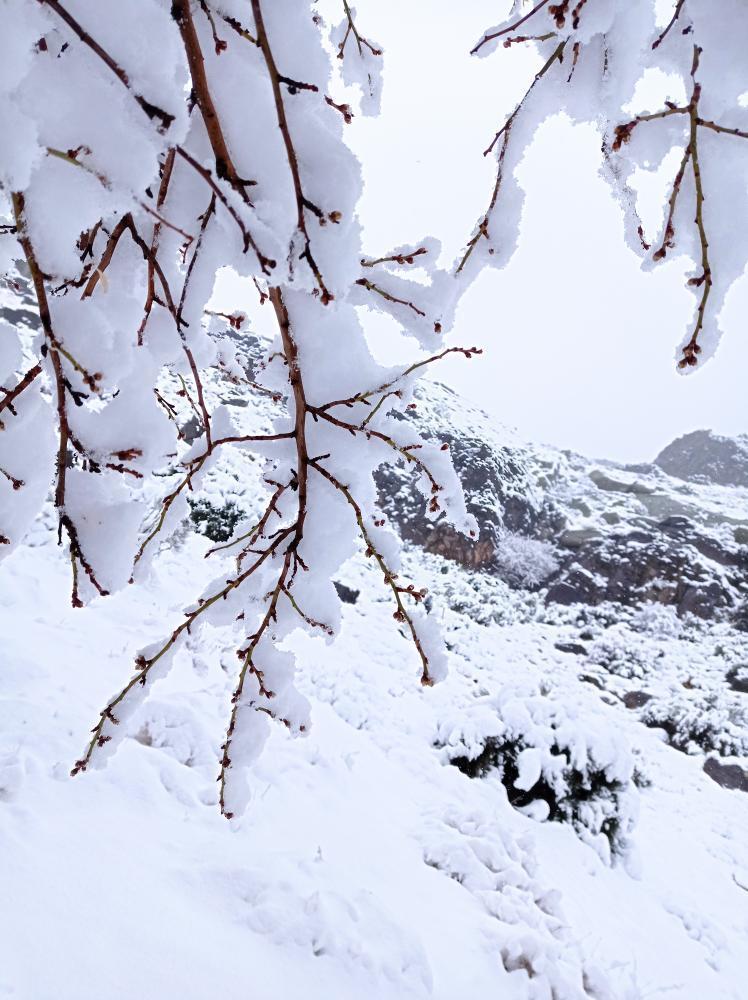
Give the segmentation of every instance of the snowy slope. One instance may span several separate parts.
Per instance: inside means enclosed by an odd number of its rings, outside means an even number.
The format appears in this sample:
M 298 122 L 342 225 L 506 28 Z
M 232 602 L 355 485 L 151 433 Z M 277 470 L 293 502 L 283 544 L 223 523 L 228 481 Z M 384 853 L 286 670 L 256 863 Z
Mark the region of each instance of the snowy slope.
M 435 689 L 420 689 L 415 655 L 398 631 L 368 564 L 352 565 L 346 580 L 361 596 L 347 607 L 343 635 L 333 648 L 305 638 L 298 642 L 305 693 L 312 699 L 314 727 L 306 739 L 292 740 L 278 727 L 253 773 L 254 799 L 245 818 L 227 823 L 216 810 L 215 766 L 235 666 L 215 631 L 186 655 L 132 723 L 130 738 L 105 769 L 70 779 L 67 773 L 101 704 L 127 673 L 132 650 L 176 620 L 207 572 L 205 540 L 190 533 L 160 556 L 152 582 L 75 612 L 69 607 L 67 567 L 42 525 L 4 564 L 0 629 L 2 636 L 0 788 L 0 995 L 25 1000 L 87 1000 L 97 998 L 320 998 L 607 997 L 745 998 L 745 993 L 748 887 L 748 796 L 715 785 L 701 770 L 701 760 L 671 749 L 613 696 L 578 680 L 577 658 L 553 647 L 570 635 L 570 625 L 529 621 L 503 597 L 509 624 L 476 625 L 471 616 L 441 609 L 451 650 L 451 676 Z M 612 867 L 567 825 L 533 821 L 512 808 L 496 775 L 472 780 L 447 762 L 444 733 L 478 733 L 497 697 L 533 692 L 575 711 L 578 729 L 593 746 L 614 738 L 618 754 L 633 752 L 651 784 L 639 790 L 640 817 L 626 857 Z M 411 554 L 426 582 L 438 583 L 442 561 Z
M 228 822 L 219 816 L 215 778 L 237 663 L 230 637 L 210 629 L 177 654 L 176 668 L 128 723 L 128 738 L 105 768 L 70 778 L 69 773 L 102 706 L 129 675 L 135 650 L 169 632 L 215 572 L 222 553 L 203 559 L 211 544 L 186 520 L 143 583 L 76 611 L 69 606 L 69 565 L 56 546 L 49 509 L 0 570 L 0 995 L 20 1000 L 206 1000 L 210 997 L 323 1000 L 498 997 L 522 1000 L 672 996 L 689 1000 L 744 1000 L 748 995 L 748 794 L 719 785 L 702 770 L 705 760 L 742 768 L 748 755 L 747 642 L 726 617 L 679 617 L 671 606 L 601 603 L 566 606 L 547 600 L 548 584 L 517 585 L 503 560 L 474 571 L 412 543 L 405 552 L 403 573 L 430 592 L 427 604 L 441 622 L 449 650 L 450 676 L 431 690 L 420 688 L 417 654 L 399 632 L 379 574 L 360 556 L 338 581 L 347 588 L 343 632 L 332 647 L 299 634 L 292 641 L 301 666 L 300 688 L 312 703 L 312 732 L 295 741 L 279 726 L 251 773 L 253 800 L 245 816 Z M 500 539 L 523 528 L 559 568 L 566 563 L 563 532 L 636 530 L 653 524 L 642 497 L 686 503 L 698 532 L 733 553 L 746 491 L 677 481 L 656 470 L 624 470 L 524 443 L 436 385 L 418 404 L 426 424 L 477 464 L 476 507 Z M 262 464 L 247 453 L 225 453 L 193 501 L 250 515 L 258 505 Z M 549 821 L 548 788 L 569 789 L 556 765 L 569 757 L 577 774 L 602 777 L 615 793 L 583 802 L 573 820 Z M 231 385 L 215 380 L 209 405 L 233 404 L 245 433 L 268 427 L 274 404 L 266 398 L 243 407 Z M 477 767 L 493 741 L 519 750 L 515 784 L 497 766 Z M 602 469 L 617 482 L 657 482 L 656 493 L 603 489 L 589 470 Z M 166 384 L 185 424 L 191 413 Z

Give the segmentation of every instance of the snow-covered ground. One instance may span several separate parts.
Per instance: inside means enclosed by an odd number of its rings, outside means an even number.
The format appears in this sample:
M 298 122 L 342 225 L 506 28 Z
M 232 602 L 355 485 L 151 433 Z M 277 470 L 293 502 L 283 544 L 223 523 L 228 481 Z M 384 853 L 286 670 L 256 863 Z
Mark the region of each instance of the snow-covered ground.
M 215 778 L 237 659 L 217 629 L 179 653 L 176 668 L 129 723 L 131 736 L 104 768 L 70 778 L 69 773 L 106 698 L 128 678 L 134 651 L 171 628 L 214 570 L 202 557 L 209 543 L 190 531 L 161 553 L 149 582 L 76 611 L 70 608 L 68 565 L 42 523 L 3 565 L 0 595 L 0 996 L 23 1000 L 233 1000 L 467 998 L 677 997 L 681 1000 L 745 1000 L 748 992 L 748 795 L 720 787 L 702 771 L 703 756 L 678 752 L 619 700 L 632 687 L 661 695 L 711 684 L 716 655 L 736 658 L 735 634 L 716 624 L 683 638 L 660 617 L 656 626 L 630 618 L 628 642 L 641 646 L 640 674 L 631 679 L 592 661 L 606 630 L 596 624 L 587 659 L 554 648 L 580 633 L 571 611 L 553 617 L 529 610 L 500 585 L 411 550 L 405 567 L 432 590 L 450 648 L 450 677 L 432 689 L 420 688 L 416 653 L 400 634 L 376 572 L 364 561 L 351 565 L 343 582 L 360 592 L 356 604 L 345 604 L 343 633 L 332 647 L 302 635 L 295 641 L 303 690 L 313 704 L 313 727 L 306 737 L 294 740 L 279 725 L 251 774 L 253 801 L 244 817 L 227 822 L 219 816 Z M 448 761 L 524 704 L 563 713 L 577 755 L 597 755 L 614 772 L 640 775 L 627 789 L 627 815 L 640 814 L 621 855 L 609 864 L 605 842 L 561 822 L 540 822 L 512 807 L 496 771 L 471 779 Z M 465 595 L 486 586 L 504 610 L 503 623 L 478 624 Z

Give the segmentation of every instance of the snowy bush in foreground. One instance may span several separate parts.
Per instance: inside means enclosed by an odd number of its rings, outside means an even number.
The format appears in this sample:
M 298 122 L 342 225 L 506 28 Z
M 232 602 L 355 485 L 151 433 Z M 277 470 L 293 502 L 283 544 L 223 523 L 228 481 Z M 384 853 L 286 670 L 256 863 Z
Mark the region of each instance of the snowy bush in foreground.
M 583 715 L 575 706 L 560 702 L 550 694 L 535 694 L 520 697 L 509 694 L 482 701 L 478 710 L 465 722 L 443 727 L 438 737 L 446 749 L 447 759 L 469 777 L 478 778 L 497 772 L 511 804 L 534 819 L 567 823 L 607 861 L 624 853 L 637 816 L 638 800 L 635 786 L 637 777 L 632 754 L 622 738 L 599 717 Z

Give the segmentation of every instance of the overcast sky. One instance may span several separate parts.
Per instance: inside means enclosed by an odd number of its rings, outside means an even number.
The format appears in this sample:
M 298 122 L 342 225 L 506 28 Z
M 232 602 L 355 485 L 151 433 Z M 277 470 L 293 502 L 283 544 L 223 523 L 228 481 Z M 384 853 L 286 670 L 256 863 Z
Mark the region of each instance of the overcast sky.
M 748 431 L 748 329 L 748 279 L 735 286 L 726 308 L 727 331 L 717 354 L 703 369 L 686 377 L 675 373 L 675 351 L 694 303 L 683 282 L 685 261 L 672 260 L 653 273 L 641 273 L 638 259 L 623 245 L 621 217 L 608 189 L 598 174 L 599 137 L 592 129 L 555 118 L 542 127 L 519 170 L 527 195 L 519 250 L 504 272 L 486 271 L 464 296 L 450 343 L 483 346 L 483 358 L 442 362 L 437 376 L 526 437 L 593 455 L 625 461 L 649 460 L 675 436 L 705 426 L 727 434 Z M 494 162 L 480 153 L 525 90 L 536 66 L 519 45 L 481 60 L 467 54 L 484 29 L 500 21 L 510 4 L 496 0 L 358 0 L 360 28 L 384 46 L 386 62 L 382 116 L 376 119 L 356 118 L 346 133 L 364 163 L 365 191 L 361 209 L 367 250 L 376 255 L 429 234 L 440 238 L 451 261 L 470 236 L 477 218 L 485 211 L 494 177 Z M 389 364 L 412 357 L 415 344 L 400 337 L 386 318 L 367 320 L 370 343 L 378 357 Z M 320 8 L 338 11 L 338 0 L 324 0 Z

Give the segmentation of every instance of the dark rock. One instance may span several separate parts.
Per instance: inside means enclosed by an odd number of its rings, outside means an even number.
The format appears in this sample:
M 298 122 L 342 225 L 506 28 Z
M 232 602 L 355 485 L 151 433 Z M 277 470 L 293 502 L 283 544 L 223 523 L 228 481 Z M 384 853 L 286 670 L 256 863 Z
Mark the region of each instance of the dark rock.
M 726 679 L 732 690 L 742 693 L 748 693 L 748 664 L 741 664 L 732 668 L 726 675 Z
M 334 586 L 339 597 L 344 603 L 355 604 L 361 592 L 352 588 L 351 588 L 344 584 L 334 580 Z
M 642 545 L 648 545 L 654 540 L 653 536 L 645 531 L 634 529 L 636 530 L 629 531 L 625 537 L 627 542 L 631 544 Z
M 590 478 L 600 490 L 623 493 L 644 494 L 650 494 L 655 492 L 655 488 L 650 484 L 638 480 L 628 481 L 618 479 L 613 475 L 600 469 L 593 469 L 589 474 Z
M 645 532 L 612 533 L 608 538 L 580 546 L 559 571 L 547 593 L 547 601 L 566 605 L 576 603 L 600 604 L 606 601 L 631 606 L 650 601 L 675 606 L 680 615 L 689 614 L 705 619 L 723 616 L 735 605 L 737 596 L 748 581 L 748 575 L 742 566 L 742 558 L 708 539 L 700 539 L 707 556 L 690 539 L 687 543 L 669 535 L 651 536 Z M 713 554 L 719 556 L 719 566 L 727 565 L 736 571 L 731 575 L 714 566 Z M 748 631 L 748 608 L 745 616 Z
M 734 530 L 734 538 L 736 543 L 743 546 L 748 546 L 748 525 L 737 525 Z
M 652 698 L 652 695 L 642 691 L 632 691 L 624 693 L 623 702 L 627 709 L 637 709 L 642 707 L 648 703 Z
M 722 437 L 707 430 L 699 430 L 685 435 L 668 445 L 655 459 L 655 463 L 668 474 L 684 480 L 702 480 L 726 486 L 748 486 L 748 435 L 741 435 L 735 438 Z
M 583 656 L 587 656 L 587 649 L 580 644 L 572 642 L 560 642 L 555 644 L 555 648 L 559 651 L 575 655 Z
M 192 416 L 181 428 L 181 432 L 184 439 L 188 444 L 192 444 L 196 440 L 203 434 L 203 424 L 196 416 Z
M 737 629 L 744 632 L 748 632 L 748 600 L 745 600 L 738 608 L 732 617 L 732 623 Z
M 577 676 L 579 681 L 590 684 L 602 691 L 607 691 L 603 682 L 598 676 L 590 674 L 581 674 Z
M 612 525 L 621 523 L 621 517 L 617 512 L 613 511 L 603 511 L 601 516 L 603 520 L 607 523 Z
M 587 571 L 577 566 L 573 566 L 565 575 L 563 579 L 555 581 L 549 588 L 546 598 L 547 602 L 556 603 L 567 606 L 579 603 L 597 604 L 602 600 L 599 587 Z
M 748 792 L 748 771 L 735 764 L 723 764 L 713 756 L 705 761 L 703 769 L 706 774 L 722 787 L 734 790 Z
M 742 552 L 728 549 L 715 539 L 696 533 L 691 538 L 691 544 L 705 557 L 723 566 L 732 567 L 739 567 L 748 574 L 748 555 Z
M 687 517 L 680 515 L 671 515 L 658 523 L 658 528 L 665 533 L 680 537 L 687 536 L 694 528 L 693 522 Z
M 577 548 L 591 541 L 599 540 L 603 535 L 600 529 L 589 526 L 590 527 L 583 527 L 567 529 L 561 533 L 558 543 L 562 546 L 568 548 Z
M 446 443 L 449 447 L 453 463 L 464 489 L 467 507 L 480 524 L 478 539 L 467 538 L 454 530 L 443 519 L 429 520 L 424 516 L 425 502 L 417 487 L 411 469 L 384 465 L 375 475 L 382 509 L 397 528 L 403 539 L 423 547 L 428 551 L 459 562 L 471 568 L 498 569 L 495 564 L 496 544 L 503 531 L 544 539 L 556 536 L 566 522 L 561 512 L 543 498 L 532 477 L 525 454 L 521 448 L 492 444 L 476 436 L 460 432 L 459 425 L 450 419 L 451 392 L 445 399 L 446 404 L 438 417 L 423 418 L 417 409 L 410 416 L 424 437 Z

